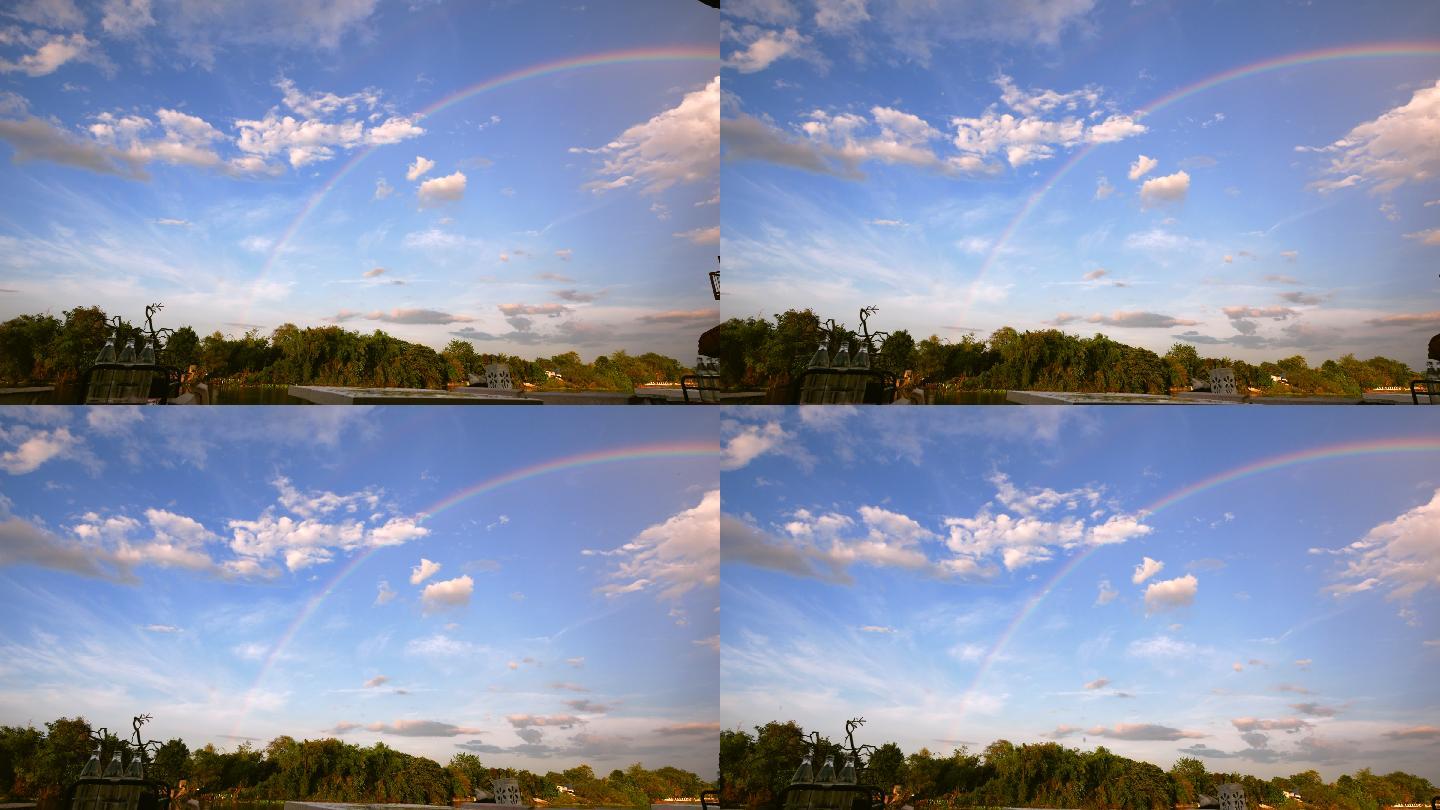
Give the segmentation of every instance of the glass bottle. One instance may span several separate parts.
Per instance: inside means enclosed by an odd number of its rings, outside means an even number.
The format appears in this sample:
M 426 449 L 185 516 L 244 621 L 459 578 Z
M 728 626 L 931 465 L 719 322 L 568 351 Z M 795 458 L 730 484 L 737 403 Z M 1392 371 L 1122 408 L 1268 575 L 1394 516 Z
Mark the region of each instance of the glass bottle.
M 842 342 L 833 362 L 833 367 L 838 369 L 849 368 L 851 364 L 850 357 L 849 346 L 848 342 Z
M 809 783 L 814 782 L 811 756 L 807 753 L 803 759 L 801 764 L 797 769 L 792 777 L 791 784 L 803 783 Z
M 95 363 L 110 363 L 115 362 L 116 357 L 115 344 L 115 338 L 112 336 L 106 338 L 106 342 L 100 351 L 96 359 Z
M 105 777 L 118 777 L 122 775 L 123 769 L 123 765 L 120 751 L 116 750 L 110 762 L 106 767 L 104 774 Z
M 135 342 L 133 338 L 129 338 L 119 356 L 118 362 L 123 363 L 131 363 L 135 362 Z
M 142 758 L 138 751 L 131 759 L 126 767 L 125 772 L 126 777 L 139 779 L 144 777 Z
M 832 754 L 825 761 L 816 780 L 821 783 L 833 783 L 835 780 L 835 770 L 833 760 L 834 758 Z
M 847 756 L 845 759 L 837 781 L 842 784 L 855 784 L 857 780 L 855 767 L 852 760 Z
M 139 362 L 145 364 L 156 364 L 156 358 L 154 340 L 143 343 L 144 347 L 140 353 L 140 358 Z
M 813 356 L 809 364 L 809 368 L 825 368 L 830 366 L 828 340 L 822 339 L 816 352 Z
M 868 346 L 862 342 L 859 346 L 853 362 L 853 367 L 860 369 L 870 369 L 870 360 L 868 350 Z
M 101 773 L 100 759 L 99 758 L 101 751 L 98 746 L 85 764 L 80 774 L 80 778 L 86 778 L 99 777 Z

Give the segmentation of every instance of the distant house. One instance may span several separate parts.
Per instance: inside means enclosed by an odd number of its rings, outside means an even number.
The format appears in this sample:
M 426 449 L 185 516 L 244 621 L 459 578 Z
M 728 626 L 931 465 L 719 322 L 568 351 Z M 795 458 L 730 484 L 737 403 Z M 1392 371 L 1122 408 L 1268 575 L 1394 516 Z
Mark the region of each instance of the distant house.
M 548 369 L 544 371 L 548 379 L 550 379 L 563 381 L 563 376 L 557 372 Z
M 575 795 L 575 791 L 571 788 L 567 786 L 563 785 L 557 785 L 556 787 L 558 791 L 569 795 Z
M 1299 802 L 1304 802 L 1303 797 L 1297 793 L 1289 791 L 1282 791 L 1285 798 Z

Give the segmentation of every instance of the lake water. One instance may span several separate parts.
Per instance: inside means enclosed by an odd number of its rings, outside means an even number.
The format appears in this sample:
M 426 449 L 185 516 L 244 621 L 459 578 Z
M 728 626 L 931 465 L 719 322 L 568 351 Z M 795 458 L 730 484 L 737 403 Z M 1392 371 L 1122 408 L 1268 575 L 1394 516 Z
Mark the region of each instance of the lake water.
M 227 802 L 222 800 L 204 804 L 205 810 L 281 810 L 284 802 L 259 802 L 245 801 Z M 666 810 L 666 808 L 699 808 L 699 804 L 666 803 L 651 805 L 651 810 Z M 543 806 L 544 810 L 605 810 L 604 806 L 598 806 L 594 808 L 575 808 L 571 806 L 555 804 Z
M 286 386 L 211 385 L 212 404 L 225 405 L 300 405 L 308 403 L 288 395 Z M 74 385 L 57 386 L 45 404 L 75 404 L 79 398 L 79 387 Z

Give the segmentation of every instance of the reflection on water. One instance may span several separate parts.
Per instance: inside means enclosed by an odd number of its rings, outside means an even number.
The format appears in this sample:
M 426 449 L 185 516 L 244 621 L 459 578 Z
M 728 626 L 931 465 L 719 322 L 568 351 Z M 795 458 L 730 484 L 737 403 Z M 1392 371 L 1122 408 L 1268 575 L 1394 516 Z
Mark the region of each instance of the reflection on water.
M 308 404 L 287 394 L 288 387 L 281 385 L 254 386 L 250 385 L 209 385 L 211 404 L 228 405 L 299 405 Z M 80 400 L 79 385 L 58 385 L 48 399 L 43 404 L 77 404 Z
M 284 802 L 280 800 L 272 801 L 228 801 L 221 798 L 213 801 L 203 802 L 202 807 L 206 810 L 282 810 Z M 595 805 L 582 808 L 570 805 L 537 805 L 537 808 L 543 808 L 547 810 L 600 810 L 612 806 L 600 805 Z M 668 808 L 700 808 L 700 803 L 676 803 L 652 804 L 650 810 L 664 810 Z M 183 810 L 185 806 L 179 805 Z

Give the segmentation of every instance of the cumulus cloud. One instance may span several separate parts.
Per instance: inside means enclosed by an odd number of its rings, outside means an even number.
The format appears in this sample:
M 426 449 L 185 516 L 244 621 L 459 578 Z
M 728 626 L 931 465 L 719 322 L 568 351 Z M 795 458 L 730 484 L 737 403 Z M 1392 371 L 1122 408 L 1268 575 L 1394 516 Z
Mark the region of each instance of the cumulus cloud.
M 421 600 L 425 614 L 462 607 L 469 604 L 473 591 L 473 579 L 467 574 L 454 579 L 434 582 L 425 587 L 421 595 Z
M 388 198 L 396 190 L 384 178 L 380 178 L 377 182 L 375 190 L 372 199 L 381 200 Z
M 390 723 L 376 722 L 363 725 L 364 730 L 398 736 L 413 737 L 451 737 L 461 735 L 474 735 L 482 733 L 482 729 L 459 726 L 441 721 L 401 719 Z M 360 724 L 342 721 L 330 729 L 331 733 L 344 734 L 363 728 Z
M 15 62 L 0 57 L 0 73 L 22 72 L 31 77 L 47 76 L 70 61 L 91 61 L 104 59 L 96 51 L 96 43 L 80 33 L 47 35 L 43 32 L 35 32 L 37 36 L 28 36 L 11 29 L 7 31 L 0 30 L 0 44 L 24 44 L 36 48 L 33 52 L 26 54 Z
M 1102 606 L 1107 605 L 1119 596 L 1119 592 L 1113 588 L 1109 580 L 1102 580 L 1098 585 L 1099 590 L 1095 604 Z
M 1173 174 L 1149 179 L 1143 184 L 1140 191 L 1140 197 L 1143 203 L 1148 206 L 1174 202 L 1184 202 L 1190 186 L 1190 178 L 1187 172 L 1182 170 Z
M 605 577 L 612 581 L 598 589 L 609 598 L 639 591 L 655 592 L 661 599 L 674 600 L 695 588 L 716 586 L 719 580 L 720 552 L 720 493 L 716 489 L 704 494 L 696 506 L 683 510 L 661 523 L 650 526 L 620 548 L 604 552 L 585 550 L 586 555 L 600 555 L 616 557 L 616 565 Z
M 721 233 L 719 225 L 707 227 L 701 227 L 686 231 L 673 234 L 676 238 L 684 238 L 697 245 L 708 245 L 719 244 Z
M 723 27 L 725 38 L 736 42 L 740 47 L 732 52 L 724 62 L 725 66 L 746 74 L 762 71 L 781 58 L 804 58 L 823 68 L 826 63 L 822 56 L 812 47 L 810 38 L 801 34 L 792 26 L 781 30 L 769 30 L 753 25 L 734 26 L 727 24 Z
M 437 573 L 441 568 L 441 564 L 422 558 L 419 564 L 413 567 L 410 577 L 410 584 L 417 585 Z
M 466 187 L 466 175 L 462 172 L 457 170 L 453 174 L 424 181 L 418 188 L 417 197 L 422 208 L 428 208 L 463 199 Z
M 20 120 L 0 119 L 0 139 L 9 143 L 14 151 L 11 159 L 21 163 L 40 160 L 76 167 L 99 173 L 140 180 L 148 178 L 142 159 L 112 145 L 81 139 L 43 119 L 30 117 Z
M 423 175 L 430 171 L 436 165 L 434 161 L 427 159 L 422 156 L 417 156 L 414 161 L 408 166 L 406 174 L 406 179 L 413 182 Z
M 1200 738 L 1209 736 L 1201 732 L 1184 730 L 1163 725 L 1139 723 L 1120 723 L 1112 727 L 1098 726 L 1083 728 L 1061 725 L 1050 736 L 1060 738 L 1082 734 L 1099 737 L 1130 741 L 1174 741 L 1191 738 Z
M 606 145 L 597 149 L 572 148 L 571 152 L 587 152 L 603 155 L 605 160 L 599 172 L 602 178 L 586 184 L 585 188 L 598 193 L 635 184 L 645 193 L 658 193 L 675 185 L 714 180 L 718 173 L 718 158 L 720 150 L 720 87 L 718 75 L 703 88 L 686 94 L 678 105 L 626 130 Z
M 1296 146 L 1296 151 L 1326 154 L 1330 160 L 1323 170 L 1326 177 L 1311 184 L 1311 188 L 1324 192 L 1363 185 L 1378 193 L 1388 193 L 1408 182 L 1424 181 L 1440 174 L 1440 151 L 1434 147 L 1440 136 L 1440 79 L 1433 85 L 1416 90 L 1409 102 L 1385 112 L 1375 119 L 1355 126 L 1341 138 L 1325 147 Z
M 378 585 L 378 592 L 374 604 L 377 605 L 383 605 L 387 604 L 394 599 L 397 594 L 390 586 L 387 581 L 381 581 Z
M 1372 528 L 1365 536 L 1343 548 L 1331 552 L 1342 557 L 1345 567 L 1336 574 L 1336 582 L 1327 589 L 1337 597 L 1373 590 L 1385 591 L 1387 599 L 1406 602 L 1428 588 L 1436 588 L 1440 580 L 1440 489 L 1436 489 L 1430 500 Z
M 64 426 L 48 430 L 27 431 L 19 428 L 6 431 L 0 427 L 0 441 L 12 442 L 16 445 L 0 454 L 0 467 L 12 476 L 31 473 L 53 459 L 71 457 L 83 446 L 83 440 Z
M 1088 322 L 1112 326 L 1132 328 L 1170 328 L 1182 325 L 1196 325 L 1200 322 L 1156 313 L 1140 311 L 1116 311 L 1108 315 L 1100 314 L 1092 315 L 1086 319 Z
M 1417 240 L 1420 244 L 1430 246 L 1440 246 L 1440 228 L 1433 228 L 1405 234 L 1404 238 Z
M 1128 179 L 1135 181 L 1155 168 L 1158 164 L 1158 160 L 1153 158 L 1148 157 L 1142 154 L 1138 156 L 1136 161 L 1131 164 L 1128 174 Z
M 1193 604 L 1198 588 L 1198 580 L 1192 573 L 1178 578 L 1155 582 L 1147 587 L 1144 598 L 1147 615 L 1175 609 Z
M 1147 556 L 1143 558 L 1142 563 L 1136 566 L 1132 575 L 1132 583 L 1139 585 L 1161 571 L 1164 567 L 1164 563 L 1152 559 Z
M 1251 717 L 1232 718 L 1232 725 L 1240 732 L 1265 731 L 1282 731 L 1288 733 L 1294 733 L 1311 727 L 1307 721 L 1297 718 L 1262 719 Z
M 760 424 L 742 424 L 728 420 L 722 422 L 722 433 L 721 470 L 730 471 L 743 468 L 756 458 L 784 447 L 795 436 L 783 428 L 778 421 L 771 421 Z

